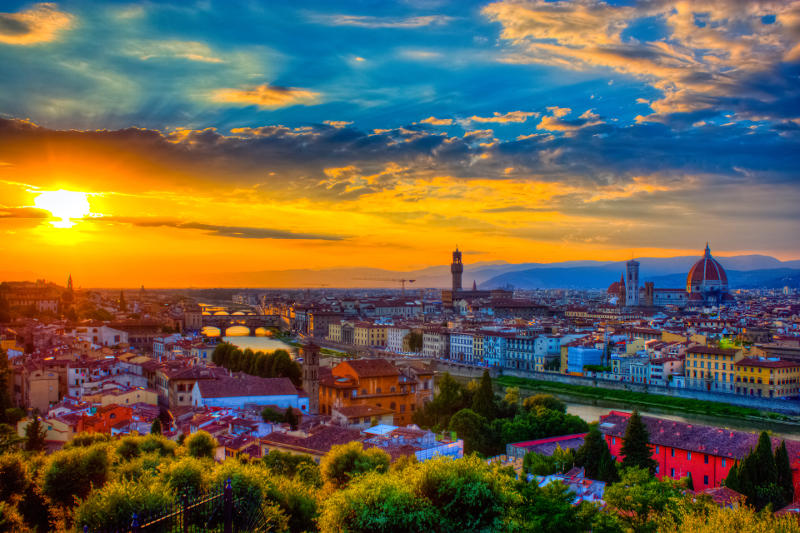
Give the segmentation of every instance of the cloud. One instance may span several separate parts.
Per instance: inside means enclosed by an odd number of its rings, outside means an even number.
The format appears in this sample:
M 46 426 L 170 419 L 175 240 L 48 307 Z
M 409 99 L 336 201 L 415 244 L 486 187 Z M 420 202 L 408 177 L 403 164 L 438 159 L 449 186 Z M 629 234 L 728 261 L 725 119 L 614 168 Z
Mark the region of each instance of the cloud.
M 420 123 L 429 124 L 437 126 L 449 126 L 453 124 L 454 120 L 450 118 L 437 118 L 433 116 L 424 119 L 420 121 Z
M 442 15 L 415 16 L 409 17 L 384 17 L 368 16 L 346 15 L 317 15 L 311 18 L 316 22 L 333 26 L 349 26 L 367 28 L 381 28 L 392 29 L 396 28 L 405 29 L 448 24 L 453 18 Z
M 210 96 L 212 101 L 220 103 L 226 103 L 246 106 L 254 105 L 267 109 L 273 109 L 297 105 L 314 105 L 320 102 L 320 93 L 306 89 L 290 87 L 272 86 L 264 84 L 250 88 L 238 89 L 230 88 L 218 89 L 212 92 Z
M 342 128 L 352 124 L 354 123 L 351 121 L 340 121 L 326 120 L 322 122 L 324 123 L 335 128 Z
M 41 219 L 46 219 L 52 216 L 48 211 L 32 207 L 6 207 L 0 206 L 0 218 Z
M 143 60 L 147 60 L 155 58 L 180 58 L 198 62 L 213 63 L 223 63 L 223 60 L 215 55 L 209 46 L 204 43 L 193 41 L 159 41 L 141 42 L 130 44 L 127 51 Z
M 503 114 L 496 112 L 491 116 L 486 117 L 476 116 L 472 116 L 463 120 L 468 122 L 489 123 L 522 123 L 526 121 L 528 117 L 538 117 L 540 114 L 536 112 L 513 111 Z
M 74 23 L 74 17 L 67 13 L 59 11 L 55 3 L 39 3 L 27 10 L 16 13 L 0 13 L 0 43 L 15 45 L 30 45 L 54 41 L 58 37 L 59 33 L 72 27 Z
M 568 133 L 584 128 L 604 124 L 604 121 L 600 119 L 599 115 L 595 114 L 592 110 L 588 110 L 579 116 L 578 119 L 570 120 L 566 120 L 562 118 L 572 113 L 570 108 L 548 107 L 546 108 L 552 113 L 543 117 L 537 127 L 537 129 L 541 130 L 567 132 Z
M 243 239 L 269 239 L 314 240 L 337 241 L 345 239 L 345 236 L 310 233 L 299 233 L 283 230 L 267 228 L 240 226 L 217 225 L 194 222 L 185 222 L 169 219 L 163 219 L 139 217 L 99 217 L 86 219 L 101 223 L 114 223 L 129 224 L 139 227 L 166 227 L 178 229 L 201 230 L 212 236 L 227 237 Z
M 660 91 L 662 96 L 651 103 L 654 113 L 641 119 L 670 124 L 672 113 L 689 113 L 705 110 L 715 114 L 734 111 L 737 119 L 786 119 L 800 117 L 800 90 L 796 82 L 797 69 L 791 66 L 798 37 L 798 11 L 796 2 L 717 0 L 694 2 L 635 1 L 624 5 L 606 3 L 599 0 L 553 1 L 540 0 L 493 2 L 483 9 L 484 15 L 502 25 L 501 38 L 509 44 L 505 62 L 535 63 L 576 70 L 609 69 L 641 79 Z M 763 18 L 769 15 L 775 16 L 775 23 L 765 25 Z M 646 34 L 638 28 L 647 23 L 652 29 Z

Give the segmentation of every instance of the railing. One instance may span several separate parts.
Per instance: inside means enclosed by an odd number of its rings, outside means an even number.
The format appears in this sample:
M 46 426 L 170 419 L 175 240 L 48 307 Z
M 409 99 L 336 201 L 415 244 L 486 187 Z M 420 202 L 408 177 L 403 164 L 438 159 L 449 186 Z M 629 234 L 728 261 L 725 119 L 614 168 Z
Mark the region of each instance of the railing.
M 205 493 L 191 495 L 185 492 L 180 495 L 177 501 L 155 512 L 145 514 L 133 513 L 131 519 L 122 524 L 109 525 L 109 527 L 90 530 L 87 525 L 82 528 L 84 532 L 110 533 L 199 532 L 213 531 L 223 533 L 258 531 L 268 531 L 268 524 L 261 505 L 254 506 L 243 497 L 235 498 L 229 478 L 224 486 Z

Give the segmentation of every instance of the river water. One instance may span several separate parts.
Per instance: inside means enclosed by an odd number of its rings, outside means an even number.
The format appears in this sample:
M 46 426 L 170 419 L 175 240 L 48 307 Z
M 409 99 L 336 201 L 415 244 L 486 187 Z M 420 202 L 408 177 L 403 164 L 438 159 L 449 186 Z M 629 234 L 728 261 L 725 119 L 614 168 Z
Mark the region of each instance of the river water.
M 295 352 L 295 348 L 277 339 L 271 337 L 253 336 L 223 336 L 222 340 L 232 344 L 244 350 L 248 348 L 254 351 L 272 352 L 279 349 L 283 349 L 290 353 Z

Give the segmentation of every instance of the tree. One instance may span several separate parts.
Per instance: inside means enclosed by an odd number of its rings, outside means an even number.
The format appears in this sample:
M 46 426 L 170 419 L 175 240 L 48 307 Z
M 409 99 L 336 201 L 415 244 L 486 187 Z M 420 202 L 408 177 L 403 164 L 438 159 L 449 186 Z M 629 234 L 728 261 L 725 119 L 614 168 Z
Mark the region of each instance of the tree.
M 484 370 L 479 387 L 476 392 L 472 404 L 472 410 L 478 414 L 484 417 L 488 420 L 493 420 L 496 416 L 497 409 L 492 381 L 488 370 Z
M 160 418 L 156 417 L 151 425 L 150 434 L 158 435 L 162 435 L 162 427 Z
M 13 405 L 9 391 L 10 378 L 11 372 L 7 355 L 5 351 L 0 348 L 0 422 L 7 422 L 12 423 L 7 417 L 6 412 L 13 407 Z
M 356 476 L 373 470 L 384 474 L 389 468 L 390 458 L 388 454 L 379 448 L 371 448 L 364 450 L 362 442 L 354 441 L 347 444 L 333 446 L 328 454 L 324 456 L 320 464 L 320 470 L 324 482 L 334 488 L 340 488 L 345 486 Z
M 17 448 L 19 444 L 25 441 L 25 439 L 18 436 L 17 432 L 14 427 L 9 424 L 0 423 L 0 455 Z
M 549 394 L 539 394 L 526 398 L 523 402 L 523 406 L 526 410 L 531 411 L 538 407 L 542 407 L 556 411 L 566 413 L 566 404 L 554 396 Z
M 218 443 L 209 433 L 201 430 L 192 434 L 186 439 L 185 444 L 189 454 L 193 457 L 198 458 L 213 458 L 215 454 Z
M 412 331 L 407 335 L 409 351 L 413 353 L 418 353 L 422 351 L 423 347 L 423 336 L 421 332 L 417 331 Z
M 520 391 L 519 387 L 506 387 L 505 391 L 504 402 L 510 405 L 516 405 L 519 403 L 520 395 Z
M 634 532 L 646 532 L 657 530 L 657 520 L 663 520 L 683 498 L 681 485 L 671 479 L 658 480 L 654 478 L 648 470 L 644 468 L 633 467 L 624 471 L 619 482 L 607 487 L 604 494 L 604 499 L 610 510 L 615 513 L 621 522 Z
M 776 450 L 775 455 L 775 459 L 777 479 L 777 484 L 781 487 L 785 502 L 790 502 L 794 501 L 794 488 L 792 478 L 792 472 L 785 441 L 782 441 L 780 446 Z
M 451 431 L 455 431 L 459 438 L 464 441 L 464 451 L 466 454 L 474 452 L 486 453 L 485 439 L 487 423 L 486 418 L 470 409 L 462 409 L 451 418 L 448 426 Z
M 528 531 L 540 533 L 580 533 L 592 530 L 591 523 L 598 510 L 592 505 L 585 502 L 579 505 L 574 505 L 575 495 L 564 483 L 552 482 L 541 488 L 535 483 L 524 483 L 519 485 L 518 489 L 522 497 L 522 503 L 514 509 L 515 520 L 519 531 Z
M 298 417 L 290 405 L 286 410 L 284 416 L 285 422 L 289 424 L 292 431 L 297 430 L 299 422 Z
M 615 462 L 611 456 L 608 446 L 602 434 L 599 430 L 597 424 L 591 424 L 582 446 L 576 451 L 575 458 L 576 465 L 584 467 L 586 477 L 596 480 L 612 483 L 619 480 L 618 474 Z
M 646 469 L 652 474 L 654 473 L 658 463 L 652 458 L 652 451 L 649 442 L 649 434 L 642 420 L 638 410 L 634 409 L 629 419 L 621 449 L 621 455 L 623 455 L 622 468 L 628 468 L 633 467 Z
M 25 449 L 29 451 L 42 451 L 45 449 L 46 431 L 43 426 L 38 410 L 33 413 L 32 421 L 25 427 L 25 437 L 26 441 L 25 445 Z
M 262 419 L 266 422 L 281 423 L 286 421 L 283 413 L 281 413 L 270 407 L 266 405 L 261 413 Z

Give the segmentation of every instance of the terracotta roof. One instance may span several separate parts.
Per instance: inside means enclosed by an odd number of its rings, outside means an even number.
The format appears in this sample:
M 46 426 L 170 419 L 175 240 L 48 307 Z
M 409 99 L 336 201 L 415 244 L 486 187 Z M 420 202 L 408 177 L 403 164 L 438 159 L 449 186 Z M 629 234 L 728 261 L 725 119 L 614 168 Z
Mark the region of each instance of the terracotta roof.
M 372 416 L 377 416 L 394 413 L 391 409 L 376 407 L 368 405 L 355 405 L 351 406 L 344 406 L 331 408 L 348 418 L 358 418 Z
M 213 380 L 201 380 L 196 383 L 203 398 L 221 398 L 232 397 L 297 395 L 297 390 L 289 378 L 263 378 L 251 376 L 241 376 L 243 377 L 224 378 Z
M 705 255 L 691 268 L 687 276 L 687 288 L 694 284 L 706 281 L 717 281 L 727 285 L 728 279 L 724 269 L 721 264 L 711 256 L 709 248 L 706 247 Z
M 708 488 L 698 492 L 696 494 L 708 494 L 716 504 L 724 507 L 739 503 L 744 501 L 746 497 L 740 493 L 727 487 L 722 486 L 718 487 Z
M 310 453 L 325 454 L 335 445 L 345 444 L 352 441 L 362 441 L 366 438 L 360 431 L 334 426 L 326 426 L 315 427 L 307 437 L 300 437 L 282 433 L 274 432 L 267 435 L 261 439 L 262 443 L 268 446 L 273 445 L 277 445 L 296 448 Z
M 800 362 L 795 362 L 784 360 L 769 360 L 754 358 L 745 358 L 735 363 L 736 366 L 760 367 L 767 368 L 791 368 L 800 366 Z
M 359 378 L 387 376 L 395 376 L 400 374 L 399 370 L 391 363 L 384 359 L 353 359 L 341 364 L 349 365 L 356 373 Z

